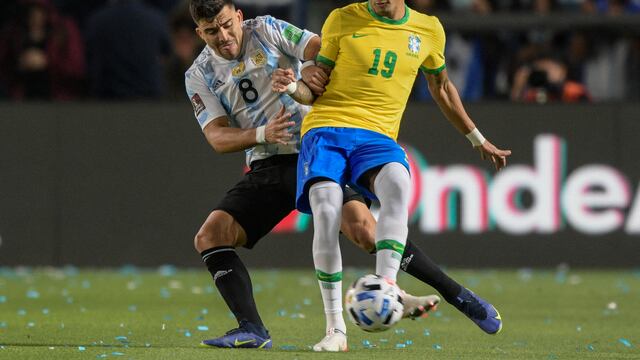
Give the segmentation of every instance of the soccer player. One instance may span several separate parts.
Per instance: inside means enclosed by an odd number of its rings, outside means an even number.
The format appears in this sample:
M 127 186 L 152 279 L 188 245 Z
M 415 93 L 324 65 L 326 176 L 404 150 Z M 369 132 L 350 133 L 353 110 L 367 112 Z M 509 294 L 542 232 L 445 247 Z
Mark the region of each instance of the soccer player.
M 445 37 L 443 28 L 438 19 L 409 9 L 402 0 L 369 0 L 334 10 L 325 21 L 322 31 L 322 45 L 317 60 L 319 67 L 330 77 L 326 88 L 322 89 L 319 76 L 310 80 L 310 86 L 325 92 L 314 101 L 312 110 L 304 118 L 301 131 L 302 145 L 298 161 L 297 207 L 300 211 L 313 214 L 314 229 L 313 254 L 316 271 L 325 275 L 321 289 L 326 313 L 332 313 L 342 302 L 340 288 L 331 284 L 343 270 L 338 238 L 342 207 L 343 187 L 348 184 L 369 197 L 380 200 L 379 218 L 375 229 L 376 273 L 394 282 L 406 251 L 410 178 L 406 154 L 396 142 L 402 115 L 417 72 L 421 70 L 427 78 L 430 92 L 443 113 L 458 131 L 467 137 L 483 159 L 490 159 L 498 170 L 505 166 L 511 150 L 501 150 L 484 138 L 464 109 L 456 89 L 447 76 L 444 53 Z M 467 289 L 461 287 L 456 295 L 443 294 L 446 300 L 455 306 L 487 333 L 494 334 L 501 330 L 502 322 L 496 308 Z M 287 70 L 278 70 L 273 86 L 278 92 L 288 85 L 294 97 L 304 103 L 310 103 L 309 88 L 299 81 L 290 87 L 291 75 L 283 81 L 277 76 Z M 341 342 L 341 336 L 329 334 L 323 341 L 328 343 Z
M 197 26 L 196 32 L 208 44 L 185 75 L 186 91 L 192 103 L 195 115 L 207 140 L 216 152 L 226 153 L 244 150 L 250 170 L 224 197 L 208 217 L 195 237 L 195 247 L 202 257 L 220 293 L 239 323 L 239 327 L 220 337 L 203 341 L 206 346 L 238 348 L 271 348 L 271 339 L 260 317 L 253 297 L 251 281 L 247 270 L 235 251 L 236 247 L 243 246 L 250 249 L 278 223 L 295 208 L 296 172 L 299 147 L 299 127 L 308 107 L 300 105 L 287 95 L 271 91 L 271 74 L 278 66 L 293 67 L 297 74 L 301 65 L 300 60 L 313 59 L 318 53 L 321 43 L 318 36 L 268 16 L 243 21 L 242 11 L 236 9 L 231 0 L 191 0 L 190 11 Z M 374 221 L 361 196 L 348 188 L 343 196 L 342 232 L 365 250 L 374 249 L 373 238 Z M 456 290 L 420 250 L 407 242 L 405 271 L 433 283 L 442 282 L 453 294 Z M 406 317 L 416 317 L 433 307 L 440 299 L 436 296 L 415 297 L 404 293 L 405 313 Z M 331 281 L 342 276 L 334 273 Z M 345 350 L 346 342 L 339 344 Z

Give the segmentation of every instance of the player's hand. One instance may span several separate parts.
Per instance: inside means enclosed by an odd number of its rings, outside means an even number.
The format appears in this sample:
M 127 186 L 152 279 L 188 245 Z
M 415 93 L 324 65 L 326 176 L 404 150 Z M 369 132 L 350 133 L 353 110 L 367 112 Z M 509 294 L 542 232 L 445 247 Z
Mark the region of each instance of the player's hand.
M 319 96 L 323 94 L 325 90 L 325 87 L 329 80 L 329 78 L 325 71 L 321 68 L 317 66 L 309 66 L 302 70 L 302 79 L 312 92 L 314 95 Z
M 511 150 L 503 150 L 499 149 L 490 142 L 487 139 L 482 145 L 475 147 L 480 153 L 481 158 L 484 160 L 489 160 L 493 163 L 496 170 L 498 171 L 507 165 L 507 161 L 506 157 L 511 155 Z
M 295 125 L 295 121 L 290 121 L 291 114 L 285 112 L 285 108 L 283 105 L 281 109 L 277 115 L 268 122 L 265 127 L 265 140 L 270 144 L 280 144 L 287 145 L 289 140 L 294 136 L 287 130 L 291 127 Z
M 295 74 L 292 69 L 285 69 L 277 68 L 272 74 L 272 91 L 279 93 L 283 93 L 286 92 L 287 86 L 291 83 L 297 81 Z

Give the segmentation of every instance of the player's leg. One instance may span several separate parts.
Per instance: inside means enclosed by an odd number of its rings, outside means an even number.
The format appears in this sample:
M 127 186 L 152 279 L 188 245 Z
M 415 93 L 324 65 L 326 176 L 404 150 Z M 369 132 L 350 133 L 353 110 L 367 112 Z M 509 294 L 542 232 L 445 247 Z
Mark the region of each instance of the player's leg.
M 235 251 L 236 246 L 251 248 L 293 209 L 294 198 L 284 190 L 283 169 L 288 169 L 294 175 L 297 157 L 293 156 L 278 156 L 254 162 L 251 171 L 227 193 L 202 226 L 195 239 L 195 247 L 201 254 L 222 296 L 239 323 L 239 327 L 218 338 L 207 340 L 203 344 L 219 347 L 271 348 L 270 337 L 261 320 L 254 300 L 251 281 L 247 270 Z
M 390 236 L 380 232 L 381 222 L 390 227 L 388 233 L 402 235 L 401 226 L 408 223 L 408 190 L 411 184 L 408 175 L 408 165 L 404 151 L 394 141 L 379 134 L 375 134 L 349 159 L 354 165 L 352 169 L 352 181 L 360 187 L 359 191 L 378 198 L 382 204 L 375 236 L 377 253 L 377 271 L 384 271 L 385 266 L 390 273 L 397 272 L 395 265 L 400 266 L 399 254 L 403 254 L 406 248 L 397 247 L 397 251 L 390 250 L 394 243 L 389 244 L 383 239 Z M 465 288 L 455 284 L 444 274 L 431 262 L 433 267 L 425 267 L 421 276 L 430 276 L 432 270 L 443 291 L 443 295 L 447 301 L 456 307 L 487 333 L 494 334 L 501 330 L 502 322 L 496 309 L 489 303 Z M 388 212 L 382 212 L 385 206 L 383 198 L 387 199 L 387 203 L 393 205 Z M 411 247 L 415 253 L 417 248 L 412 243 Z M 388 224 L 389 216 L 393 221 Z M 381 249 L 385 252 L 381 257 Z M 402 192 L 407 189 L 407 194 Z
M 314 233 L 312 246 L 314 263 L 323 301 L 326 320 L 325 330 L 327 335 L 322 341 L 314 346 L 314 351 L 346 351 L 346 325 L 343 317 L 342 298 L 342 258 L 338 239 L 341 219 L 342 199 L 342 190 L 340 185 L 332 181 L 319 181 L 310 186 L 309 193 L 309 200 L 313 215 Z
M 238 322 L 240 328 L 232 330 L 233 336 L 224 336 L 217 338 L 203 341 L 203 344 L 218 347 L 264 347 L 269 348 L 271 344 L 269 335 L 258 313 L 253 294 L 251 281 L 248 271 L 236 253 L 235 248 L 246 244 L 246 232 L 230 214 L 221 210 L 215 210 L 208 217 L 196 235 L 194 244 L 206 265 L 218 290 Z
M 383 166 L 375 175 L 375 179 L 371 180 L 374 187 L 370 188 L 380 201 L 380 213 L 375 232 L 376 251 L 376 274 L 384 276 L 395 281 L 397 276 L 405 246 L 408 233 L 408 212 L 411 181 L 407 167 L 394 161 Z
M 347 186 L 345 193 L 342 215 L 341 232 L 349 239 L 368 253 L 375 254 L 375 246 L 374 235 L 376 222 L 362 196 Z M 433 280 L 443 272 L 416 247 L 407 240 L 401 264 L 401 269 L 442 292 L 438 287 L 439 283 Z M 414 296 L 405 292 L 403 296 L 404 312 L 402 317 L 415 319 L 436 308 L 441 299 L 436 295 Z M 433 266 L 439 272 L 433 271 L 434 276 L 427 272 L 427 278 L 421 277 L 419 271 Z M 408 268 L 409 263 L 414 264 Z
M 326 336 L 312 348 L 316 351 L 347 351 L 346 327 L 342 312 L 342 262 L 338 239 L 341 219 L 342 199 L 342 191 L 341 186 L 344 182 L 344 175 L 346 167 L 346 157 L 339 149 L 339 140 L 343 136 L 334 133 L 332 129 L 311 129 L 302 139 L 301 148 L 298 163 L 297 199 L 297 206 L 300 211 L 313 214 L 314 229 L 313 246 L 313 252 L 314 264 L 322 296 L 326 318 Z

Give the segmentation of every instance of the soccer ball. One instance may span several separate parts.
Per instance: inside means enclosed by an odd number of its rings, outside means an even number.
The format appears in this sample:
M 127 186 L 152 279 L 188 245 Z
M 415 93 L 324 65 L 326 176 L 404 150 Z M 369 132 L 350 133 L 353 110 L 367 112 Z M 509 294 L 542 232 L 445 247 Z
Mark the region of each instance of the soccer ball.
M 369 332 L 377 332 L 384 331 L 392 327 L 402 318 L 404 307 L 398 286 L 379 275 L 370 274 L 357 279 L 348 289 L 345 296 L 345 306 L 351 320 L 356 325 L 362 329 Z

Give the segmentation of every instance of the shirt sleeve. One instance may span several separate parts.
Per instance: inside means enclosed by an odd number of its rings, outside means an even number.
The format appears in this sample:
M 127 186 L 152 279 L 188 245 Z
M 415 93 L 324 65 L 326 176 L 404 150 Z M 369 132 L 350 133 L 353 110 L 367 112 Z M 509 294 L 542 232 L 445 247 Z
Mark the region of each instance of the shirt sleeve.
M 339 44 L 341 29 L 340 13 L 339 8 L 331 12 L 325 21 L 322 30 L 322 42 L 321 49 L 315 61 L 323 63 L 328 66 L 333 67 L 335 66 L 335 62 L 337 58 L 339 50 Z
M 433 45 L 430 52 L 420 67 L 422 71 L 431 74 L 439 74 L 445 67 L 445 58 L 444 54 L 446 38 L 443 27 L 438 19 L 434 17 L 434 29 L 430 39 Z
M 193 107 L 194 114 L 201 128 L 203 129 L 213 120 L 222 116 L 228 116 L 228 114 L 222 105 L 218 97 L 210 91 L 202 75 L 199 71 L 190 68 L 185 75 L 185 86 L 188 97 Z
M 268 41 L 276 46 L 279 50 L 288 55 L 296 58 L 302 60 L 304 59 L 304 51 L 310 39 L 317 35 L 310 31 L 301 29 L 285 21 L 274 18 L 270 16 L 264 16 L 258 24 L 258 28 L 260 32 Z

